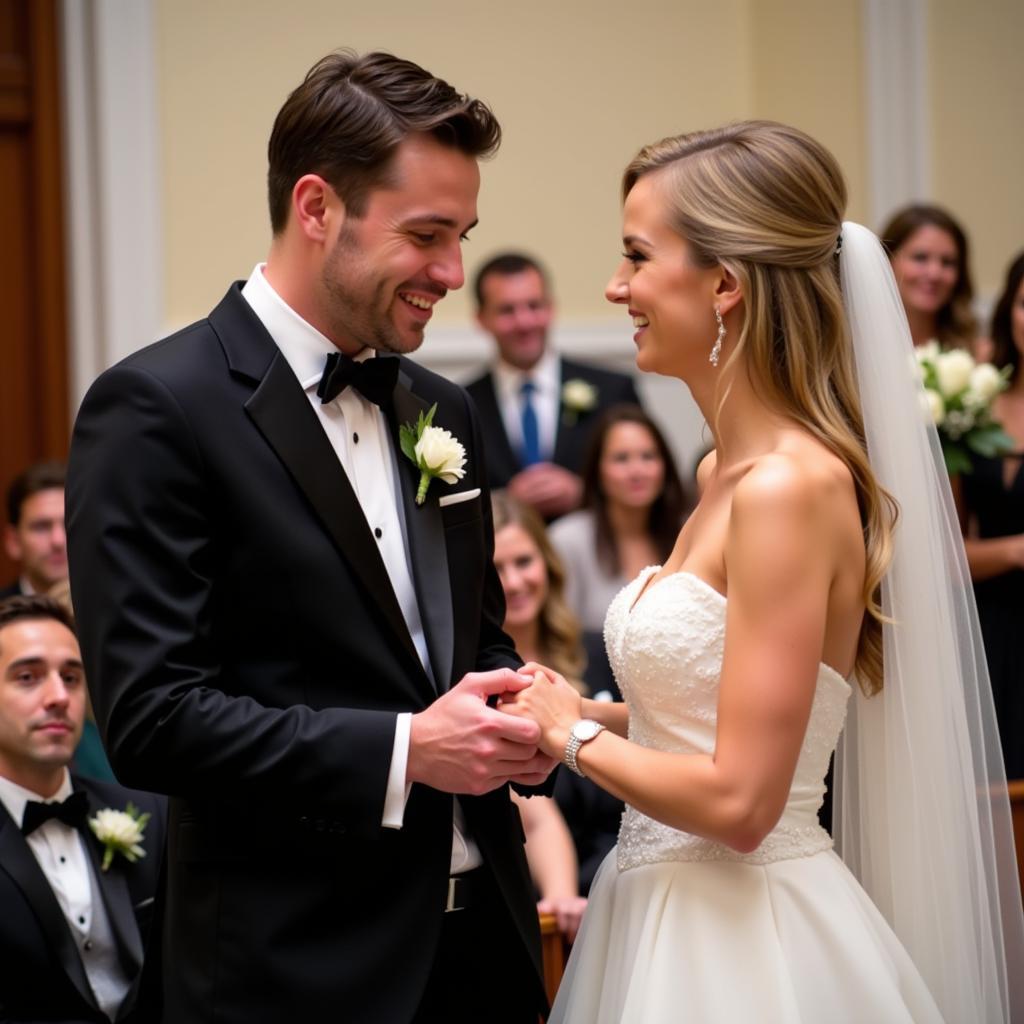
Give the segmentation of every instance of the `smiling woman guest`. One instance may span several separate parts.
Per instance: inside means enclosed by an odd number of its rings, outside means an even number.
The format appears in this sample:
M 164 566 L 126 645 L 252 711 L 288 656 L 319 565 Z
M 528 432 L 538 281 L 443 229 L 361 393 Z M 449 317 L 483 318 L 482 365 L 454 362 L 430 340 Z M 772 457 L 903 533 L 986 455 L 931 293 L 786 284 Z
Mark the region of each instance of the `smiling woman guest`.
M 973 346 L 977 336 L 977 323 L 971 308 L 973 289 L 969 268 L 969 246 L 965 231 L 948 212 L 937 206 L 915 204 L 898 211 L 879 235 L 888 250 L 915 346 L 936 339 L 943 348 Z
M 593 429 L 582 471 L 584 490 L 583 508 L 552 525 L 549 535 L 566 568 L 566 598 L 587 633 L 598 634 L 603 630 L 605 613 L 615 594 L 645 566 L 663 562 L 672 549 L 689 504 L 665 438 L 653 420 L 637 405 L 618 405 L 606 411 Z

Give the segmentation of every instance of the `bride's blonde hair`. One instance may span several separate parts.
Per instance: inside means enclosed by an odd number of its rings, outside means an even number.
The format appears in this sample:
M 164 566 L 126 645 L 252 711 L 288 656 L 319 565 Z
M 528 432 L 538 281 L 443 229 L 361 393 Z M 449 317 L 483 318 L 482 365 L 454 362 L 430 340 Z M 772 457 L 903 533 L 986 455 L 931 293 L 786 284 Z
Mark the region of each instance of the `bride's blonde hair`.
M 847 197 L 844 179 L 836 161 L 824 147 L 799 130 L 775 122 L 751 121 L 668 138 L 643 148 L 626 169 L 623 180 L 624 199 L 642 176 L 659 171 L 670 210 L 671 227 L 689 242 L 698 266 L 724 265 L 741 283 L 746 317 L 724 370 L 744 366 L 753 385 L 766 402 L 797 422 L 840 458 L 853 475 L 865 539 L 866 567 L 863 595 L 868 611 L 861 629 L 854 669 L 862 686 L 870 694 L 882 688 L 882 620 L 879 586 L 890 561 L 897 504 L 877 482 L 869 464 L 852 350 L 840 289 L 836 254 Z

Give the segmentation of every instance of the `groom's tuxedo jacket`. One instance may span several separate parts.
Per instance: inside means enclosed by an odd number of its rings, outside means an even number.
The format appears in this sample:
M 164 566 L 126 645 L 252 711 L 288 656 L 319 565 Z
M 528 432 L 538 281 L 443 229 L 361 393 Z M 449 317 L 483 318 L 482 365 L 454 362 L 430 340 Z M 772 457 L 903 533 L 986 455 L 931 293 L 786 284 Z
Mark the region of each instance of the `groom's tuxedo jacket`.
M 408 1021 L 423 991 L 442 923 L 452 847 L 452 796 L 414 784 L 400 831 L 380 827 L 397 713 L 426 708 L 438 696 L 417 655 L 375 541 L 351 486 L 296 377 L 235 284 L 208 318 L 136 354 L 100 376 L 84 401 L 74 432 L 67 488 L 70 559 L 86 672 L 102 684 L 93 699 L 115 770 L 129 783 L 171 795 L 163 958 L 168 1022 Z M 390 423 L 391 433 L 437 402 L 435 424 L 451 431 L 467 448 L 466 476 L 454 487 L 434 480 L 421 507 L 413 503 L 418 471 L 399 453 L 397 460 L 411 568 L 435 678 L 443 690 L 470 671 L 521 664 L 501 627 L 505 600 L 492 562 L 493 534 L 477 417 L 464 391 L 403 357 Z M 537 930 L 517 811 L 505 790 L 461 801 L 469 827 L 497 881 L 536 970 L 513 982 L 541 987 Z M 439 497 L 480 487 L 481 496 L 440 508 Z
M 48 880 L 21 831 L 20 822 L 15 822 L 0 802 L 0 1020 L 7 1024 L 54 1022 L 81 1024 L 105 1024 L 110 1019 L 100 1010 L 90 986 L 74 936 Z M 116 784 L 73 777 L 73 789 L 87 792 L 90 815 L 105 807 L 123 811 L 129 801 L 150 814 L 143 845 L 147 855 L 132 863 L 117 855 L 106 872 L 102 872 L 103 845 L 89 833 L 83 839 L 126 973 L 134 981 L 116 1019 L 146 1024 L 150 1018 L 138 1001 L 144 951 L 148 939 L 165 837 L 165 804 L 158 796 L 126 790 Z

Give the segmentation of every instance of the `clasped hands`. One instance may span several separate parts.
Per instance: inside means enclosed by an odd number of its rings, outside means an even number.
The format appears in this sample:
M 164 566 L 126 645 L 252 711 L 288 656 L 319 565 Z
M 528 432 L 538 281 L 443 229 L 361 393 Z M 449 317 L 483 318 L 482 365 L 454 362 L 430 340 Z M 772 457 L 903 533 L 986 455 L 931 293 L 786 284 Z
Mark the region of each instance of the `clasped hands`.
M 540 786 L 561 758 L 571 726 L 581 717 L 581 696 L 558 674 L 536 663 L 528 663 L 518 671 L 503 669 L 469 674 L 424 710 L 412 716 L 406 776 L 407 783 L 420 782 L 447 793 L 480 795 L 510 782 L 526 786 Z M 497 698 L 497 707 L 488 706 L 489 698 Z

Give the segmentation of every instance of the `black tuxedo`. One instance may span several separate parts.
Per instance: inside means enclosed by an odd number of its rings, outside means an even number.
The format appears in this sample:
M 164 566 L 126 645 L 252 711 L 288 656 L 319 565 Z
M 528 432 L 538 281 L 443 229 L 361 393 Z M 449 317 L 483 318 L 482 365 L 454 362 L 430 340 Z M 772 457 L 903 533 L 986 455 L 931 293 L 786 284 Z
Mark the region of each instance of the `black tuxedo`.
M 591 431 L 601 412 L 614 405 L 624 403 L 641 404 L 632 379 L 626 375 L 560 357 L 560 387 L 570 380 L 579 379 L 591 385 L 596 393 L 597 399 L 593 409 L 577 412 L 560 405 L 552 462 L 579 474 Z M 505 487 L 511 478 L 523 469 L 520 453 L 514 450 L 507 434 L 492 374 L 488 372 L 468 385 L 467 389 L 479 411 L 488 467 L 489 483 L 493 489 Z
M 49 883 L 21 831 L 20 822 L 14 822 L 0 802 L 0 1019 L 6 1024 L 45 1022 L 96 1024 L 109 1021 L 95 1002 L 74 936 Z M 151 814 L 143 845 L 147 855 L 133 863 L 116 855 L 107 872 L 102 872 L 103 845 L 90 833 L 85 835 L 85 844 L 126 972 L 135 979 L 117 1020 L 147 1024 L 145 1012 L 133 1013 L 139 993 L 143 952 L 148 935 L 165 839 L 165 803 L 151 794 L 130 791 L 115 784 L 73 777 L 73 788 L 87 792 L 90 814 L 107 807 L 123 811 L 129 801 Z
M 82 405 L 73 439 L 67 488 L 72 583 L 88 676 L 101 681 L 93 702 L 118 777 L 171 796 L 163 973 L 167 1021 L 259 1022 L 345 1020 L 384 1023 L 411 1019 L 430 969 L 446 903 L 452 839 L 452 796 L 413 785 L 400 831 L 380 827 L 397 713 L 425 709 L 437 694 L 417 655 L 372 533 L 350 484 L 293 371 L 235 285 L 208 318 L 130 357 L 98 378 Z M 437 402 L 436 422 L 466 444 L 466 477 L 452 488 L 435 479 L 422 506 L 413 504 L 418 470 L 400 454 L 398 463 L 412 572 L 435 678 L 444 689 L 468 672 L 521 664 L 503 631 L 504 597 L 492 562 L 493 534 L 478 422 L 464 391 L 403 357 L 390 420 L 391 432 Z M 532 966 L 517 983 L 541 985 L 539 942 L 517 812 L 504 789 L 461 801 L 471 831 L 496 878 Z M 478 488 L 480 497 L 440 509 L 439 495 Z

